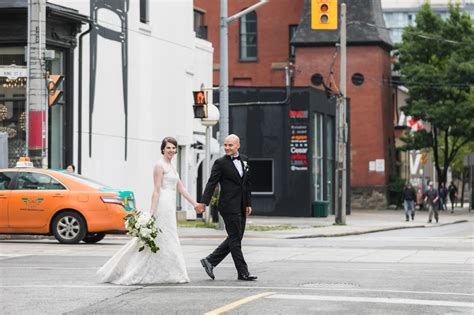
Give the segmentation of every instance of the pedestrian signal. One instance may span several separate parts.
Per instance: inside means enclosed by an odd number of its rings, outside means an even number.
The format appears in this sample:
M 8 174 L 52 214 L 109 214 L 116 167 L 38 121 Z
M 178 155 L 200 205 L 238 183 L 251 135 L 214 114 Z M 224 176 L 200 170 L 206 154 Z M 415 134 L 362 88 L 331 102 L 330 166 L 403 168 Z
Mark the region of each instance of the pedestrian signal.
M 338 0 L 311 0 L 311 25 L 312 29 L 319 30 L 338 30 Z
M 49 75 L 47 80 L 48 100 L 48 105 L 51 106 L 56 105 L 62 97 L 63 95 L 63 91 L 61 87 L 64 77 L 61 75 Z
M 428 159 L 427 153 L 422 153 L 421 156 L 420 163 L 421 165 L 425 165 L 427 163 L 427 159 Z
M 207 92 L 203 91 L 193 91 L 194 103 L 193 107 L 194 111 L 194 117 L 197 118 L 206 118 L 208 117 L 207 108 Z

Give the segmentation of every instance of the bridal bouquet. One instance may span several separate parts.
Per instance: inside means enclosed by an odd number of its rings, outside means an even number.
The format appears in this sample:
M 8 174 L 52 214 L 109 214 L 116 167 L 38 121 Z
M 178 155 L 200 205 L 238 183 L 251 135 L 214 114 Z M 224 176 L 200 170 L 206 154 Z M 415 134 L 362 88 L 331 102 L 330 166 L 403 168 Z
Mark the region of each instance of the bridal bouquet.
M 138 251 L 143 251 L 146 245 L 149 249 L 154 253 L 161 249 L 155 244 L 155 239 L 160 231 L 155 224 L 155 218 L 148 213 L 143 212 L 135 210 L 132 210 L 128 215 L 124 217 L 125 222 L 125 226 L 128 231 L 128 234 L 134 237 L 137 237 L 139 242 L 141 245 Z

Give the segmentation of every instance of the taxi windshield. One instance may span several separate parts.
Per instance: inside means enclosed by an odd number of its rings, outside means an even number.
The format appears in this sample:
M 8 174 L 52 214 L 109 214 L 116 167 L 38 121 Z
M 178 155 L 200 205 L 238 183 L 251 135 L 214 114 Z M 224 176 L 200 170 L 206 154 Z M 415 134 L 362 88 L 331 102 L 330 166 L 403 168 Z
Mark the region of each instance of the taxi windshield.
M 113 189 L 106 185 L 99 182 L 85 177 L 77 174 L 64 172 L 63 174 L 67 176 L 70 176 L 83 183 L 93 187 L 93 188 L 100 189 Z

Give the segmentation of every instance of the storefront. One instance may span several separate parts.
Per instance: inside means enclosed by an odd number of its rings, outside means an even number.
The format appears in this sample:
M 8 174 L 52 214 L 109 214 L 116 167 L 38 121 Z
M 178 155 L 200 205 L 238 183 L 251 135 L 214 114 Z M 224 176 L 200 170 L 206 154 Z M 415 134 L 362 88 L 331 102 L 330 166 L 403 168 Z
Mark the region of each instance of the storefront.
M 241 151 L 248 156 L 252 183 L 254 212 L 259 215 L 298 216 L 313 216 L 312 202 L 327 202 L 329 213 L 334 213 L 334 191 L 335 157 L 334 137 L 335 129 L 335 100 L 329 100 L 324 92 L 313 88 L 298 88 L 292 89 L 289 102 L 277 104 L 278 100 L 285 99 L 285 88 L 243 88 L 231 87 L 230 92 L 230 103 L 244 103 L 258 100 L 260 104 L 230 105 L 230 132 L 238 135 L 241 139 Z
M 26 155 L 26 137 L 29 126 L 26 125 L 26 95 L 27 77 L 26 60 L 25 56 L 27 49 L 27 1 L 5 1 L 0 4 L 0 65 L 0 132 L 6 133 L 8 141 L 8 151 L 0 153 L 8 156 L 8 167 L 14 166 L 19 157 Z M 48 3 L 46 9 L 46 48 L 48 52 L 44 67 L 46 89 L 46 75 L 51 74 L 63 75 L 64 79 L 60 87 L 64 94 L 55 105 L 48 107 L 48 126 L 43 130 L 47 130 L 48 152 L 48 164 L 50 168 L 64 168 L 67 164 L 72 162 L 73 154 L 73 79 L 74 51 L 77 41 L 76 36 L 80 30 L 82 22 L 87 18 L 78 14 L 75 10 Z

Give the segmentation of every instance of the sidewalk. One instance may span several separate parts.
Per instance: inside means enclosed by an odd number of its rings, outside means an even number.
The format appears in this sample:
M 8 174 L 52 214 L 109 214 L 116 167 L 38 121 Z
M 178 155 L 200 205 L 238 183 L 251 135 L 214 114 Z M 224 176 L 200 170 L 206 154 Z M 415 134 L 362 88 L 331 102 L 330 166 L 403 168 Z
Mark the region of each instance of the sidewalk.
M 273 217 L 251 216 L 247 222 L 247 229 L 245 233 L 245 238 L 270 238 L 285 239 L 304 238 L 327 237 L 353 235 L 383 231 L 411 228 L 431 228 L 470 221 L 474 221 L 474 211 L 468 212 L 467 208 L 462 209 L 458 208 L 453 214 L 445 211 L 439 212 L 439 223 L 427 223 L 428 217 L 428 211 L 416 211 L 415 220 L 406 222 L 403 210 L 353 210 L 351 215 L 346 216 L 346 225 L 334 225 L 335 219 L 334 214 L 324 218 L 302 217 Z M 179 227 L 179 234 L 181 238 L 215 238 L 224 236 L 226 231 L 202 228 L 187 228 Z M 251 227 L 260 227 L 264 226 L 271 227 L 282 226 L 289 225 L 296 228 L 281 230 L 259 231 L 253 231 Z
M 247 228 L 245 232 L 245 238 L 263 238 L 286 239 L 328 237 L 354 235 L 399 229 L 416 228 L 433 228 L 449 224 L 453 224 L 471 221 L 474 221 L 474 211 L 468 212 L 467 208 L 457 208 L 453 214 L 445 211 L 439 212 L 439 223 L 427 223 L 428 215 L 428 211 L 416 211 L 415 220 L 406 223 L 403 209 L 393 210 L 353 210 L 351 215 L 346 216 L 346 225 L 334 225 L 335 219 L 334 215 L 330 215 L 326 218 L 304 217 L 276 217 L 254 216 L 249 217 L 247 221 Z M 195 239 L 201 238 L 216 239 L 221 239 L 227 235 L 224 230 L 205 228 L 198 228 L 178 227 L 178 231 L 180 238 L 184 239 L 188 238 Z M 15 235 L 0 235 L 0 240 L 11 239 L 55 239 L 51 236 Z M 273 229 L 266 231 L 255 231 L 251 228 L 260 228 L 263 227 L 273 227 Z M 108 235 L 107 238 L 124 238 L 129 236 L 123 235 Z M 290 226 L 292 229 L 275 229 L 279 226 Z

